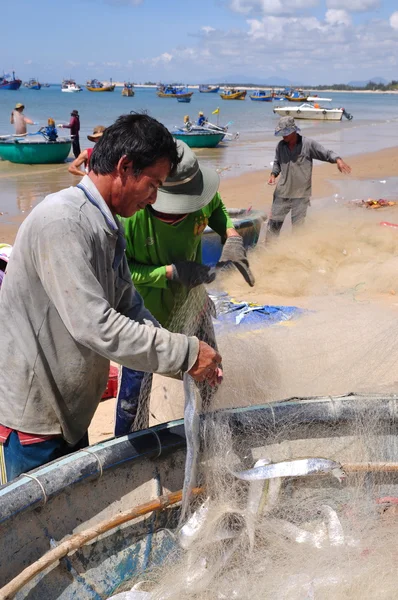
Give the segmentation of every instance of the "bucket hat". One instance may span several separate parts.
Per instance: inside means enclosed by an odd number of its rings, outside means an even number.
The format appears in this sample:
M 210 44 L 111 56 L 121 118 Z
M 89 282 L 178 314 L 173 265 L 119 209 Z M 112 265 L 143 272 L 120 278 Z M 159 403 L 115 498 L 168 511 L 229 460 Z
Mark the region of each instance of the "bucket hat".
M 73 111 L 72 109 L 71 116 L 79 116 L 78 110 L 74 109 Z
M 93 132 L 92 134 L 87 136 L 88 140 L 95 142 L 101 137 L 102 137 L 104 130 L 105 132 L 105 127 L 103 126 L 96 126 L 95 128 L 94 126 Z
M 24 104 L 20 103 L 18 103 L 15 105 L 15 109 L 23 108 L 25 107 Z
M 211 201 L 218 190 L 220 181 L 218 173 L 213 169 L 199 165 L 197 158 L 193 151 L 182 141 L 178 139 L 177 144 L 178 153 L 182 158 L 173 177 L 167 178 L 163 185 L 159 188 L 156 201 L 153 205 L 153 210 L 167 214 L 189 214 L 201 209 L 207 205 Z
M 275 136 L 287 136 L 294 132 L 298 132 L 301 130 L 296 125 L 293 117 L 289 116 L 285 116 L 280 118 L 277 126 L 275 130 Z

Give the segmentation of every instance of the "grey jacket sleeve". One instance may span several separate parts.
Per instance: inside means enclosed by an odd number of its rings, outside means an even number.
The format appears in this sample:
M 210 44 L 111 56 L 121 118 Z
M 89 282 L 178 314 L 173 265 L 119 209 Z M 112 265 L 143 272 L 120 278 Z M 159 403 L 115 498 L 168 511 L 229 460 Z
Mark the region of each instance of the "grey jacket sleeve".
M 316 159 L 322 161 L 332 163 L 336 163 L 338 156 L 337 154 L 330 150 L 328 150 L 321 145 L 321 144 L 314 140 L 310 140 L 310 155 L 312 159 Z
M 275 155 L 275 156 L 272 168 L 271 174 L 275 175 L 276 177 L 280 174 L 281 170 L 280 163 L 280 144 L 279 142 L 276 148 Z
M 80 224 L 73 220 L 59 219 L 45 225 L 41 230 L 35 249 L 36 269 L 48 296 L 56 308 L 68 332 L 76 342 L 107 358 L 132 369 L 163 374 L 176 374 L 190 369 L 197 359 L 199 344 L 198 338 L 171 333 L 165 329 L 154 327 L 150 313 L 144 308 L 141 297 L 137 294 L 130 282 L 131 308 L 124 307 L 125 315 L 111 307 L 94 270 L 93 246 L 88 234 Z M 122 299 L 125 305 L 127 296 Z

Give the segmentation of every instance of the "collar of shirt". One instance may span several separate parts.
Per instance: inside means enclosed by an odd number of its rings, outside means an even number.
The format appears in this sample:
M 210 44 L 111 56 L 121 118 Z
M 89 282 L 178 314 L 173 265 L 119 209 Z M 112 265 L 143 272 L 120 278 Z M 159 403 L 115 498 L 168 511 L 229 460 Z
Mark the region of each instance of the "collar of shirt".
M 108 206 L 89 176 L 85 175 L 81 181 L 78 187 L 83 187 L 92 197 L 95 202 L 95 205 L 100 211 L 104 217 L 108 225 L 114 233 L 119 233 L 120 229 L 119 224 L 115 219 L 112 214 Z

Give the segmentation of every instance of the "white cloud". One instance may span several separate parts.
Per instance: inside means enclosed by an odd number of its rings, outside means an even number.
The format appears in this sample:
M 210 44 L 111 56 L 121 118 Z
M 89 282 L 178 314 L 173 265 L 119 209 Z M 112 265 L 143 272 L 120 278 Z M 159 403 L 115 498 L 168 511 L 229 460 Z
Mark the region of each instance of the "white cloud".
M 105 61 L 107 62 L 102 62 L 103 66 L 107 67 L 116 68 L 120 68 L 120 62 L 114 61 Z
M 27 65 L 31 65 L 33 62 L 33 60 L 31 59 L 26 59 L 28 60 L 24 61 L 24 64 Z
M 398 12 L 394 12 L 390 17 L 389 21 L 392 28 L 396 30 L 398 30 Z
M 347 10 L 351 12 L 361 12 L 370 11 L 379 7 L 381 2 L 380 0 L 327 0 L 326 4 L 328 8 L 335 9 L 342 9 Z
M 326 13 L 325 18 L 326 23 L 330 25 L 340 25 L 351 26 L 351 18 L 349 14 L 348 14 L 346 10 L 333 9 L 329 9 Z
M 243 14 L 248 14 L 257 13 L 269 15 L 289 15 L 294 14 L 303 9 L 307 9 L 313 7 L 318 6 L 320 0 L 231 0 L 230 5 L 230 9 L 235 12 Z
M 67 65 L 73 67 L 77 67 L 81 65 L 79 64 L 81 63 L 70 60 L 67 60 L 66 63 Z
M 216 29 L 210 26 L 203 26 L 202 28 L 201 26 L 201 31 L 202 31 L 207 34 L 211 33 L 212 32 L 216 31 Z

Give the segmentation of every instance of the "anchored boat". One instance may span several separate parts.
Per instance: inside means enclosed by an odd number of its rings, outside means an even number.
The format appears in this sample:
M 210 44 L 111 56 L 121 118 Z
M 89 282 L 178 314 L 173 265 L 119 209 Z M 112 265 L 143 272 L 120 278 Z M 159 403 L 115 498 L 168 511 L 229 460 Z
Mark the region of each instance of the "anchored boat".
M 42 86 L 41 85 L 36 79 L 30 79 L 26 84 L 27 89 L 40 90 Z
M 50 142 L 43 133 L 39 132 L 36 134 L 29 134 L 23 137 L 13 136 L 0 136 L 0 158 L 14 163 L 25 164 L 51 164 L 64 162 L 68 156 L 71 148 L 71 140 L 65 138 L 57 139 L 57 141 Z
M 133 84 L 129 82 L 125 82 L 122 91 L 122 96 L 127 97 L 132 97 L 135 95 L 134 88 Z
M 62 84 L 61 85 L 61 91 L 67 93 L 74 93 L 81 92 L 82 90 L 81 86 L 77 85 L 75 81 L 71 79 L 67 80 L 63 80 Z
M 199 92 L 202 93 L 216 93 L 219 91 L 220 87 L 220 86 L 201 85 L 199 85 Z
M 87 81 L 86 89 L 91 92 L 113 92 L 115 88 L 115 84 L 112 84 L 112 79 L 110 84 L 106 84 L 97 80 L 98 79 L 92 79 L 94 80 Z
M 191 98 L 194 92 L 189 92 L 187 88 L 169 85 L 159 85 L 156 92 L 158 97 L 163 98 Z
M 15 72 L 13 71 L 11 76 L 8 74 L 3 74 L 3 76 L 0 76 L 0 90 L 18 90 L 23 82 L 21 80 L 15 77 Z
M 352 120 L 353 116 L 346 112 L 344 108 L 326 108 L 316 104 L 313 104 L 304 103 L 297 107 L 286 106 L 280 107 L 274 107 L 273 112 L 280 116 L 292 116 L 296 119 L 318 120 L 329 121 L 341 121 L 343 114 L 348 120 Z
M 220 97 L 224 100 L 245 100 L 247 92 L 246 90 L 238 90 L 234 88 L 229 89 L 225 88 L 223 92 L 224 93 L 220 93 Z
M 273 98 L 272 93 L 268 91 L 262 90 L 256 90 L 251 94 L 249 96 L 252 101 L 271 102 L 272 102 Z
M 153 567 L 158 567 L 179 544 L 176 536 L 186 453 L 186 440 L 183 420 L 165 423 L 124 437 L 109 440 L 75 453 L 21 476 L 0 489 L 0 596 L 4 599 L 17 596 L 18 600 L 42 600 L 105 599 L 133 578 L 143 579 Z M 341 462 L 347 476 L 342 484 L 330 474 L 315 473 L 310 476 L 285 478 L 280 489 L 280 497 L 306 510 L 308 495 L 319 494 L 321 490 L 350 516 L 349 492 L 357 492 L 358 477 L 363 479 L 377 510 L 376 498 L 398 496 L 395 455 L 392 442 L 398 431 L 398 398 L 394 395 L 352 395 L 336 397 L 298 398 L 245 408 L 224 409 L 218 412 L 219 425 L 228 427 L 232 439 L 244 446 L 235 461 L 247 461 L 253 456 L 268 457 L 275 462 L 300 457 L 331 457 Z M 372 463 L 362 459 L 364 447 L 355 437 L 356 427 L 368 422 L 378 423 L 374 434 L 376 445 L 371 451 Z M 359 546 L 358 555 L 364 562 L 373 551 Z M 308 517 L 306 512 L 294 530 L 301 532 L 302 522 Z M 203 488 L 195 489 L 193 496 L 203 493 Z M 343 543 L 337 552 L 345 552 Z

